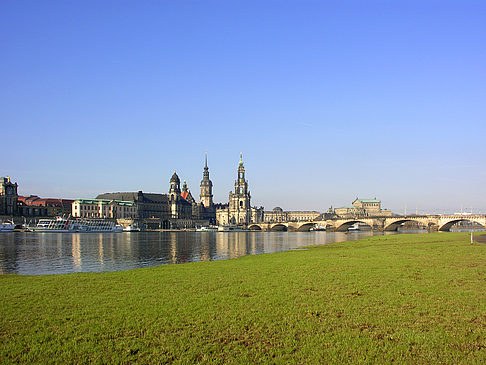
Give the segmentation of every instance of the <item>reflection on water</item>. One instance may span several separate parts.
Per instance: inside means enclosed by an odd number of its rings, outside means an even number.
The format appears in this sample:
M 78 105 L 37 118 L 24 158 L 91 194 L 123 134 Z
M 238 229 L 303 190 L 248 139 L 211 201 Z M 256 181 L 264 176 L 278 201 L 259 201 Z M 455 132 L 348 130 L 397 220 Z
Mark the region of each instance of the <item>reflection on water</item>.
M 183 232 L 95 233 L 27 233 L 17 232 L 0 234 L 0 273 L 16 273 L 26 275 L 55 274 L 82 272 L 117 271 L 163 264 L 169 264 L 230 259 L 248 255 L 277 252 L 308 246 L 355 240 L 374 235 L 393 234 L 367 231 L 349 233 L 335 232 Z

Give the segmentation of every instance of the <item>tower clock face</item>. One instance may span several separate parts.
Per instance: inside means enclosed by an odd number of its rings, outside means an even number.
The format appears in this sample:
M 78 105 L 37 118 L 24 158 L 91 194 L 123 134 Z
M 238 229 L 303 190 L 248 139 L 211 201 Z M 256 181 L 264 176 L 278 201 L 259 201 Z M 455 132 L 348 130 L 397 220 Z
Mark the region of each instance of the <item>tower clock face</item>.
M 14 192 L 13 191 L 12 187 L 7 187 L 7 191 L 6 191 L 8 195 L 10 195 Z

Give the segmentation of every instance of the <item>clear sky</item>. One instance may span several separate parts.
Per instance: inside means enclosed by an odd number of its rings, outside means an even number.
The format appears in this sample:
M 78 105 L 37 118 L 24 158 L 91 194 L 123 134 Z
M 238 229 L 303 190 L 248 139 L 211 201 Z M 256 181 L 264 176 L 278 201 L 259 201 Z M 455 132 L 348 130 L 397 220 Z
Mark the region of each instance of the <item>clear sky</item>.
M 0 176 L 11 176 L 19 185 L 19 193 L 45 197 L 88 198 L 104 192 L 125 191 L 167 192 L 174 169 L 198 199 L 206 150 L 216 202 L 227 202 L 229 190 L 233 189 L 240 152 L 242 152 L 254 204 L 291 210 L 308 209 L 324 211 L 328 208 L 349 205 L 357 197 L 382 199 L 382 206 L 397 212 L 457 212 L 461 209 L 486 212 L 486 1 L 247 1 L 35 1 L 1 0 L 0 5 L 0 112 L 2 157 Z

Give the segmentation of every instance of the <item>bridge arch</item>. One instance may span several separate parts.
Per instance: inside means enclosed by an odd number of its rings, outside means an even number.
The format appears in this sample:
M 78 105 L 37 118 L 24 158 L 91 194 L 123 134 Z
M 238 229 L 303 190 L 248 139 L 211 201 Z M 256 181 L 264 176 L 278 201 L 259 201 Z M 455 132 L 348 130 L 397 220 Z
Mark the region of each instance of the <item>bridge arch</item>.
M 371 227 L 368 223 L 361 220 L 352 220 L 341 223 L 341 224 L 336 226 L 336 231 L 339 232 L 347 232 L 350 227 L 357 223 L 366 225 L 372 229 L 372 225 Z
M 287 231 L 288 229 L 286 225 L 281 223 L 277 223 L 277 224 L 271 226 L 270 230 L 273 231 Z
M 249 230 L 254 231 L 262 231 L 262 227 L 256 224 L 252 224 L 254 225 L 250 225 L 248 228 Z
M 402 223 L 409 222 L 414 222 L 426 227 L 427 229 L 427 225 L 422 222 L 419 221 L 414 219 L 409 219 L 405 218 L 393 222 L 386 226 L 384 228 L 385 231 L 398 231 L 399 227 L 404 224 Z
M 478 224 L 486 228 L 483 223 L 477 221 L 473 219 L 463 218 L 456 218 L 445 223 L 440 226 L 439 227 L 439 231 L 450 231 L 451 227 L 455 224 L 459 222 L 463 222 L 464 221 Z
M 303 224 L 296 229 L 297 233 L 298 232 L 310 231 L 311 228 L 315 226 L 315 223 L 313 222 L 310 222 Z

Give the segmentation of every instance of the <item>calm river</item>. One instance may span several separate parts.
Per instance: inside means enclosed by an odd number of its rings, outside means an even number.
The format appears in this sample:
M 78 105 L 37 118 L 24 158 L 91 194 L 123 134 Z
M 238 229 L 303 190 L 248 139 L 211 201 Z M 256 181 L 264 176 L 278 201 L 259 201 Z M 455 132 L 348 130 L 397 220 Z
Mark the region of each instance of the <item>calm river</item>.
M 119 271 L 165 264 L 172 264 L 202 261 L 224 260 L 249 255 L 278 252 L 314 245 L 319 245 L 354 240 L 375 235 L 383 235 L 383 232 L 362 231 L 349 233 L 305 232 L 146 232 L 120 233 L 40 233 L 24 232 L 0 233 L 0 273 L 15 273 L 23 275 L 59 274 L 81 272 Z

